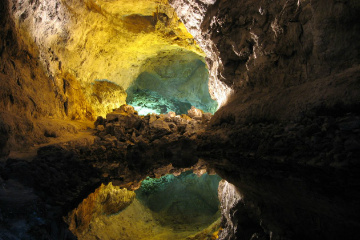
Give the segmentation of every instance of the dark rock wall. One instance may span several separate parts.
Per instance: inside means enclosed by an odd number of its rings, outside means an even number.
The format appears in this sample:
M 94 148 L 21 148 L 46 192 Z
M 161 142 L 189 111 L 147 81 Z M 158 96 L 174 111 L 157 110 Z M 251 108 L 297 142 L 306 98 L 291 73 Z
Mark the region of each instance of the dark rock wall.
M 223 221 L 224 231 L 221 239 L 243 239 L 241 238 L 226 238 L 232 236 L 239 236 L 246 233 L 244 226 L 251 223 L 253 234 L 262 234 L 252 222 L 257 221 L 257 227 L 261 227 L 268 236 L 272 235 L 273 239 L 337 239 L 346 238 L 351 239 L 356 235 L 359 224 L 356 214 L 360 210 L 359 165 L 360 152 L 359 117 L 354 114 L 346 114 L 346 116 L 321 116 L 307 117 L 298 122 L 278 123 L 267 123 L 261 122 L 236 125 L 232 122 L 225 123 L 213 128 L 202 136 L 198 151 L 202 158 L 215 169 L 222 178 L 233 184 L 241 196 L 241 203 L 234 205 L 227 205 L 233 196 L 227 192 L 223 193 L 222 208 L 229 209 L 230 216 L 223 215 Z
M 232 111 L 236 108 L 238 118 L 243 118 L 249 116 L 279 118 L 297 117 L 299 112 L 306 111 L 310 108 L 321 104 L 330 105 L 337 101 L 342 101 L 348 104 L 352 102 L 359 102 L 359 27 L 357 14 L 360 8 L 358 1 L 299 1 L 295 0 L 287 1 L 214 1 L 172 0 L 171 3 L 187 27 L 207 54 L 207 60 L 210 71 L 210 90 L 215 97 L 228 93 L 218 86 L 220 81 L 236 92 L 228 100 L 235 103 L 229 105 L 227 111 Z M 292 87 L 297 87 L 302 84 L 301 89 L 293 91 Z
M 228 95 L 228 102 L 215 113 L 208 131 L 200 136 L 201 140 L 198 151 L 202 158 L 214 167 L 219 175 L 234 185 L 234 189 L 223 191 L 221 198 L 223 214 L 223 231 L 220 235 L 220 239 L 284 239 L 328 239 L 355 238 L 359 224 L 354 213 L 359 211 L 359 138 L 360 73 L 359 68 L 359 33 L 358 14 L 360 7 L 359 1 L 294 1 L 232 1 L 170 0 L 172 5 L 189 30 L 207 54 L 207 61 L 210 71 L 210 89 L 215 96 Z M 236 191 L 242 196 L 233 201 Z M 218 88 L 225 85 L 233 90 L 228 92 L 226 87 Z
M 348 68 L 359 65 L 359 29 L 357 13 L 360 7 L 358 1 L 300 1 L 296 0 L 284 1 L 219 1 L 215 4 L 210 6 L 201 25 L 201 31 L 210 38 L 219 51 L 219 59 L 222 63 L 221 73 L 226 83 L 235 87 L 248 86 L 252 87 L 261 86 L 286 86 L 297 85 L 307 81 L 325 77 L 343 71 Z

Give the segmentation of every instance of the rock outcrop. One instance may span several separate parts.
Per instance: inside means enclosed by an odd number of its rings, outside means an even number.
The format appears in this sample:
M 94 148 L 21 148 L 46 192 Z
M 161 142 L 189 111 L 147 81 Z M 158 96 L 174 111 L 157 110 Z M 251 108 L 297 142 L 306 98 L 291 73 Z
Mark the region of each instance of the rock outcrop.
M 198 160 L 196 151 L 197 145 L 197 135 L 204 131 L 210 119 L 192 118 L 186 115 L 176 115 L 172 113 L 159 115 L 149 114 L 146 116 L 139 116 L 130 105 L 124 105 L 117 109 L 113 112 L 108 114 L 106 119 L 99 117 L 95 124 L 97 128 L 95 143 L 97 147 L 94 149 L 102 148 L 105 154 L 116 151 L 126 155 L 128 167 L 141 173 L 149 168 L 156 169 L 158 163 L 172 163 L 173 166 L 182 168 L 194 165 Z M 133 176 L 127 176 L 129 179 Z
M 217 111 L 211 121 L 209 130 L 201 138 L 200 156 L 213 166 L 222 177 L 234 185 L 243 197 L 240 204 L 229 206 L 232 212 L 246 212 L 232 217 L 227 217 L 223 224 L 225 231 L 220 235 L 222 239 L 238 239 L 241 234 L 250 234 L 241 228 L 240 218 L 250 218 L 249 223 L 257 223 L 265 232 L 253 231 L 253 238 L 290 239 L 328 239 L 353 238 L 357 233 L 358 222 L 353 212 L 359 211 L 358 196 L 359 151 L 354 148 L 359 141 L 358 121 L 360 96 L 359 73 L 359 26 L 357 17 L 360 7 L 358 1 L 231 1 L 170 0 L 178 15 L 206 53 L 210 76 L 210 92 L 216 99 L 224 99 L 223 107 Z M 223 204 L 228 204 L 225 196 Z
M 228 111 L 236 112 L 239 117 L 254 116 L 260 118 L 272 117 L 276 118 L 287 117 L 297 117 L 300 112 L 306 111 L 315 106 L 332 105 L 339 101 L 349 104 L 359 102 L 359 85 L 358 81 L 359 71 L 359 26 L 357 22 L 357 13 L 360 7 L 358 1 L 300 1 L 296 0 L 286 1 L 230 1 L 170 0 L 170 4 L 175 8 L 178 15 L 205 52 L 210 72 L 210 93 L 222 104 L 229 97 Z M 224 85 L 236 92 L 230 97 L 230 91 L 224 90 Z

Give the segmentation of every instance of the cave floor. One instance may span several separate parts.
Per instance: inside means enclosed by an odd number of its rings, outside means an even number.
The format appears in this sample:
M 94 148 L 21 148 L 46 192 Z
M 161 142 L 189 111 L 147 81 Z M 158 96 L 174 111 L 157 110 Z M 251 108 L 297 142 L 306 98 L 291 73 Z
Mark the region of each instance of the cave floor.
M 32 161 L 37 154 L 38 149 L 48 146 L 53 145 L 58 145 L 62 146 L 71 145 L 82 145 L 88 143 L 93 143 L 95 138 L 94 133 L 94 125 L 92 121 L 60 120 L 62 119 L 46 119 L 42 120 L 38 120 L 33 124 L 38 127 L 40 132 L 44 132 L 42 142 L 34 143 L 30 145 L 18 147 L 10 151 L 8 158 L 15 159 L 21 159 L 27 161 Z

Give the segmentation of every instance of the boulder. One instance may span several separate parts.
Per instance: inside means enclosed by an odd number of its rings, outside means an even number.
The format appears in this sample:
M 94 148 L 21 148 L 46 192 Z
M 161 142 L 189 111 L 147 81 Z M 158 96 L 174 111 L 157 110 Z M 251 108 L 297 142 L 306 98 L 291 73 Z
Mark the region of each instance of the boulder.
M 169 122 L 167 123 L 170 129 L 174 132 L 178 131 L 177 130 L 177 125 L 173 122 Z
M 149 115 L 149 124 L 150 124 L 157 120 L 158 118 L 156 114 L 153 113 Z
M 190 121 L 192 120 L 192 118 L 185 114 L 180 115 L 181 118 L 185 120 Z
M 172 118 L 176 116 L 176 113 L 175 112 L 171 112 L 171 111 L 167 113 L 168 117 Z
M 123 105 L 121 105 L 120 108 L 114 109 L 114 111 L 106 115 L 106 119 L 108 122 L 115 121 L 120 121 L 120 118 L 123 116 L 128 116 L 130 115 L 137 116 L 138 114 L 132 106 L 125 104 Z
M 159 138 L 170 133 L 171 133 L 171 129 L 170 129 L 168 124 L 165 121 L 158 119 L 154 121 L 150 124 L 150 132 L 151 134 L 153 139 Z
M 96 129 L 99 131 L 104 131 L 105 129 L 104 125 L 97 125 Z
M 203 113 L 202 116 L 202 122 L 205 123 L 210 121 L 213 115 L 210 113 Z
M 107 114 L 106 117 L 107 122 L 110 122 L 119 121 L 119 120 L 122 115 L 120 112 L 113 111 L 115 112 L 109 113 Z
M 118 110 L 121 113 L 133 114 L 137 115 L 138 114 L 136 110 L 135 110 L 133 106 L 125 104 L 123 106 L 122 104 Z
M 201 118 L 203 114 L 203 111 L 194 107 L 193 105 L 189 111 L 188 109 L 188 113 L 187 115 L 192 118 Z

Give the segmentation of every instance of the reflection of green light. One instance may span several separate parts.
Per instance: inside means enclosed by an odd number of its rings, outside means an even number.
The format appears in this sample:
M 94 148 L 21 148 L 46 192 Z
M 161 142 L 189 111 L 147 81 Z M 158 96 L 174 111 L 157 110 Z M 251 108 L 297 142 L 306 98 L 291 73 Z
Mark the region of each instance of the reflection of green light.
M 160 112 L 156 111 L 156 110 L 140 106 L 133 106 L 136 111 L 137 111 L 139 115 L 145 115 L 153 113 L 158 114 L 160 114 Z
M 143 193 L 150 194 L 153 192 L 160 190 L 164 191 L 168 185 L 172 183 L 175 179 L 175 176 L 171 174 L 168 174 L 159 178 L 152 178 L 148 177 L 142 181 L 141 185 L 141 189 L 136 192 L 140 192 L 139 191 Z
M 218 186 L 221 179 L 218 175 L 209 175 L 206 173 L 199 177 L 191 171 L 186 171 L 177 176 L 170 174 L 157 178 L 152 178 L 148 177 L 142 181 L 141 186 L 136 192 L 136 198 L 151 210 L 157 212 L 161 212 L 167 216 L 174 215 L 177 220 L 187 222 L 195 221 L 194 214 L 198 216 L 206 213 L 212 215 L 218 211 L 219 203 L 217 192 Z

